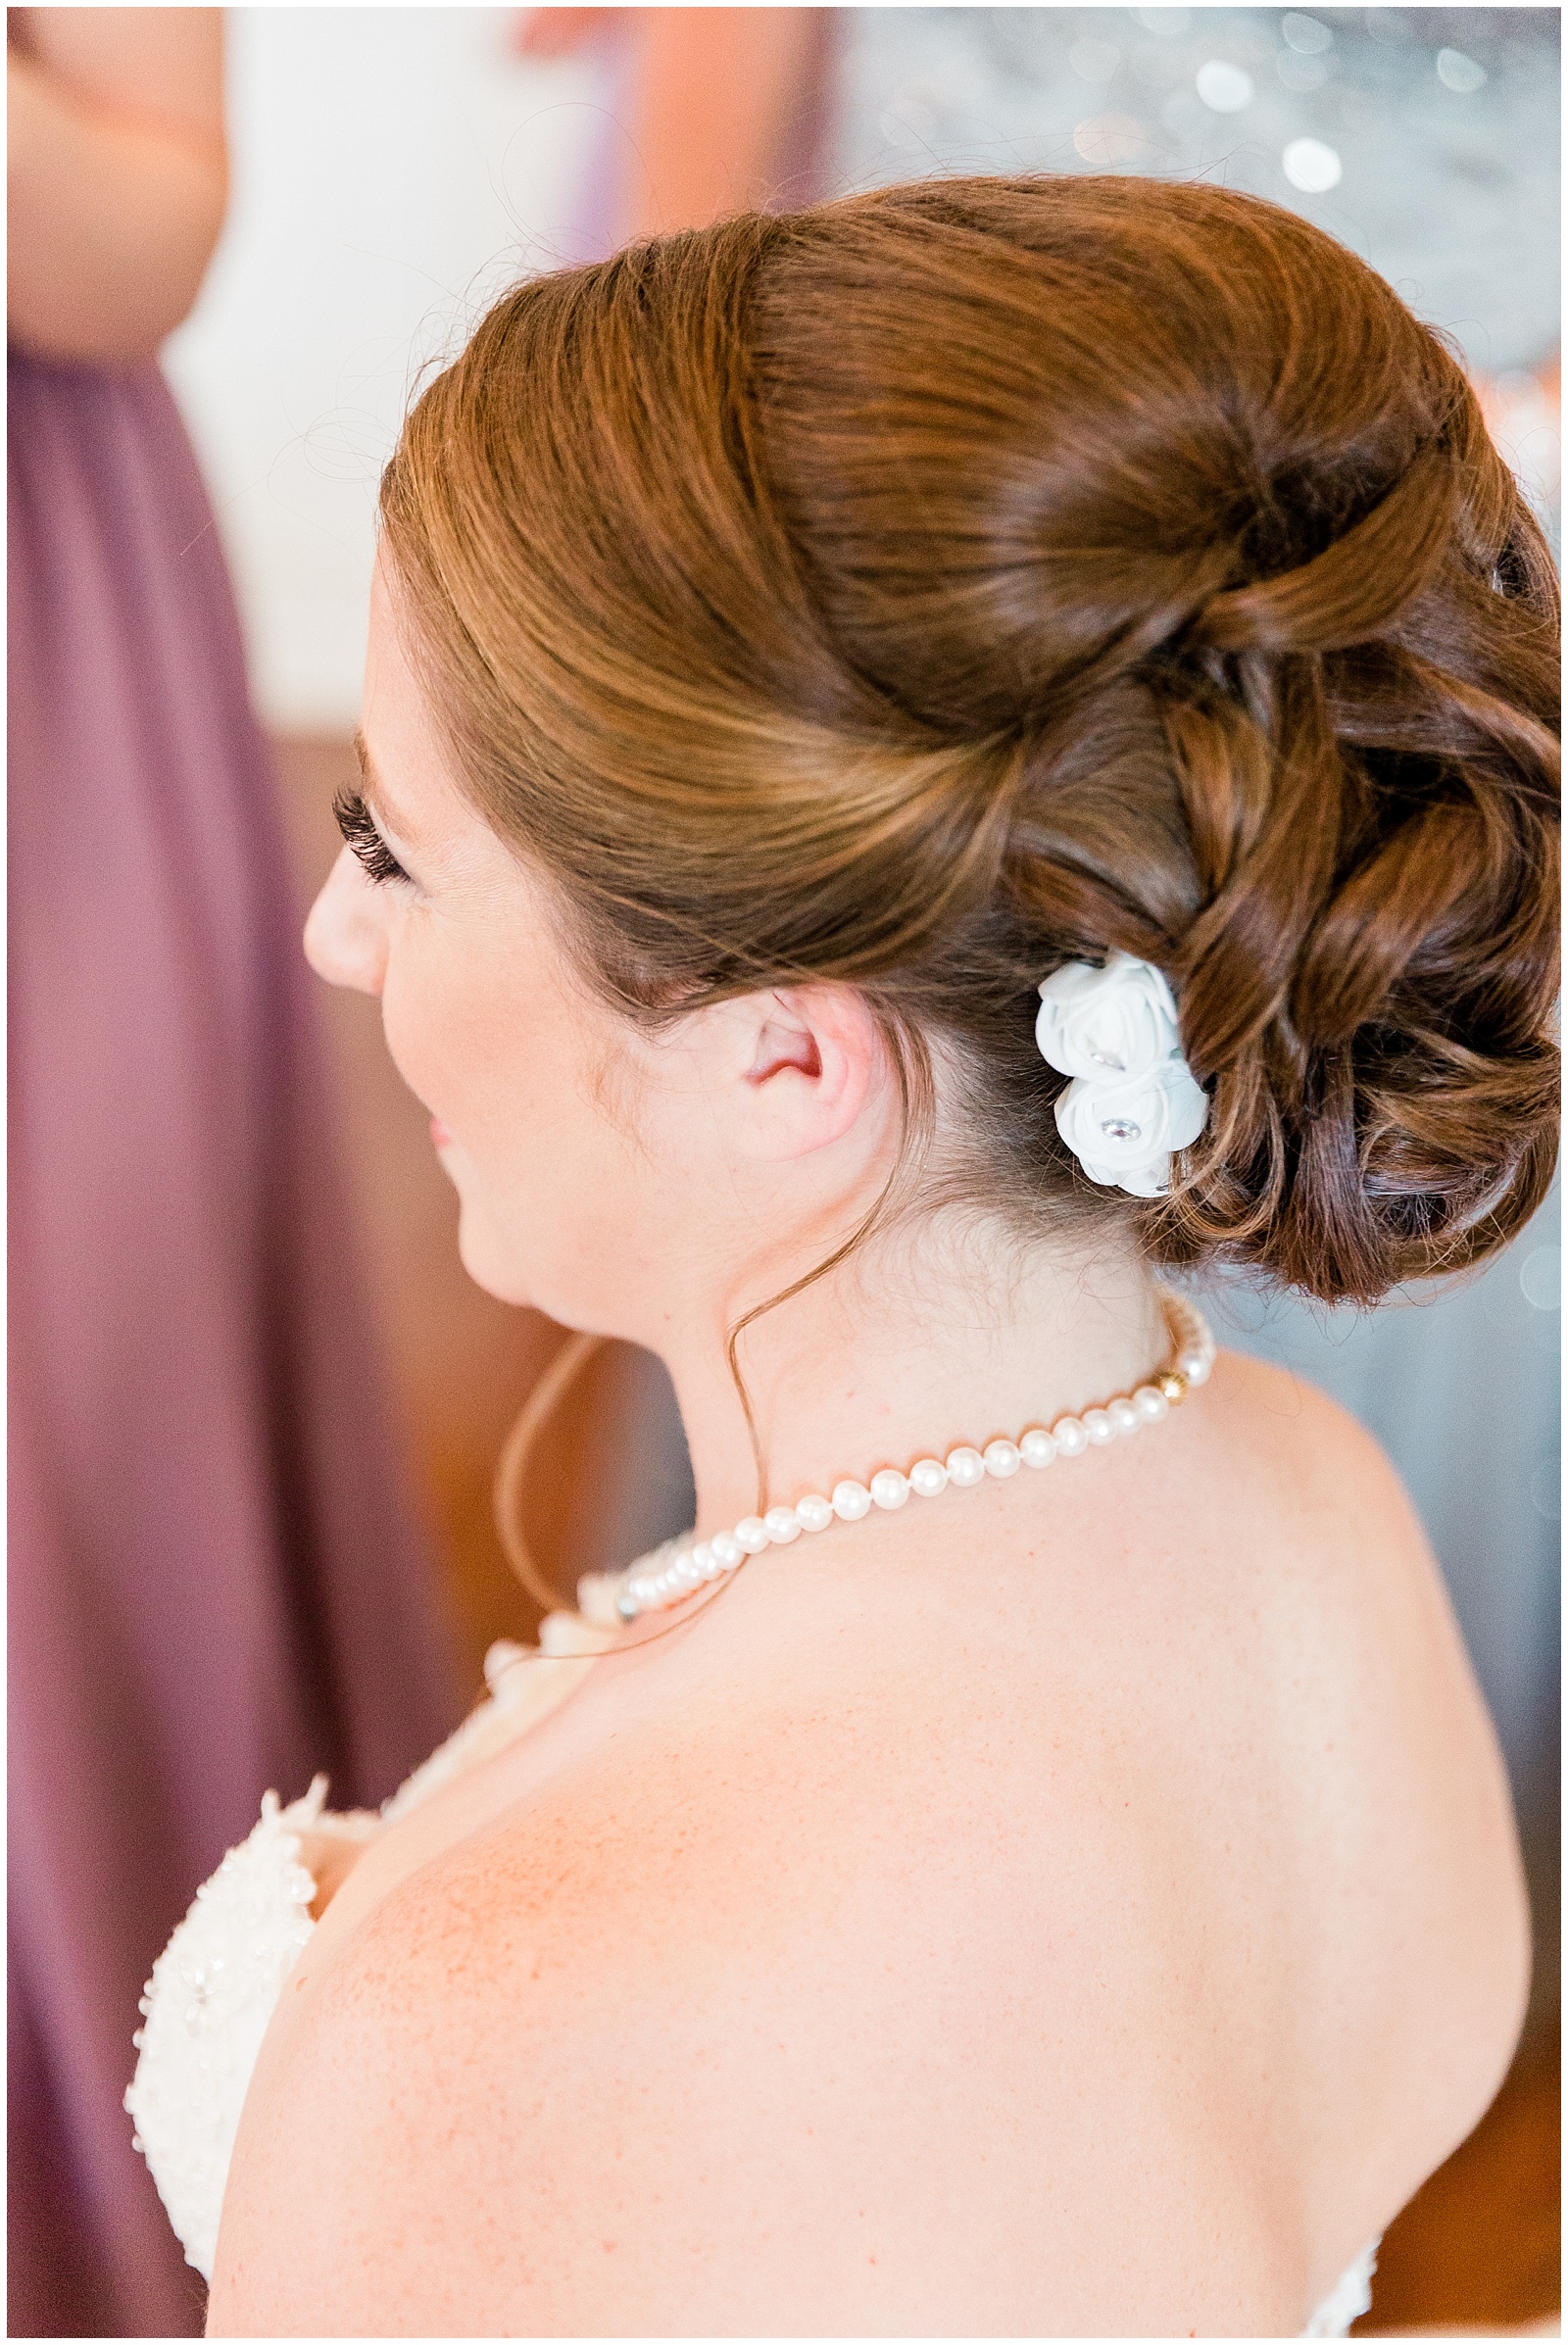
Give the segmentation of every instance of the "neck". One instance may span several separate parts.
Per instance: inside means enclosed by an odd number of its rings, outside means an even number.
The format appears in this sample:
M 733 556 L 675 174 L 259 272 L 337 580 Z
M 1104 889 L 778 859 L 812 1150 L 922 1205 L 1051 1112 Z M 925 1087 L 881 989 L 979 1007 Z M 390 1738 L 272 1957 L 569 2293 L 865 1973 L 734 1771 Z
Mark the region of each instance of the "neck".
M 1019 1250 L 1014 1242 L 972 1228 L 883 1240 L 748 1326 L 737 1348 L 764 1468 L 763 1505 L 830 1490 L 842 1478 L 865 1480 L 877 1469 L 1019 1432 L 1141 1384 L 1167 1355 L 1169 1343 L 1150 1273 L 1131 1250 Z M 665 1331 L 661 1348 L 674 1383 L 692 1454 L 701 1533 L 723 1528 L 759 1504 L 758 1478 L 743 1404 L 728 1372 L 724 1345 L 736 1312 L 710 1311 Z

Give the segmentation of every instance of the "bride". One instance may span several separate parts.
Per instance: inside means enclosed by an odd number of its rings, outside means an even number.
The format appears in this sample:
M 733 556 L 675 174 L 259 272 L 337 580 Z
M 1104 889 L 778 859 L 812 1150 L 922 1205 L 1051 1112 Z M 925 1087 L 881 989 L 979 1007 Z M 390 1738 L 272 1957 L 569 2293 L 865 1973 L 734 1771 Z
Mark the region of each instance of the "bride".
M 416 407 L 387 476 L 361 743 L 365 778 L 306 942 L 322 975 L 380 997 L 388 1043 L 461 1197 L 464 1262 L 491 1293 L 658 1351 L 675 1380 L 696 1472 L 697 1530 L 491 1659 L 494 1698 L 378 1820 L 270 1806 L 159 1965 L 131 2107 L 222 2334 L 1333 2334 L 1360 2311 L 1377 2234 L 1484 2112 L 1515 2044 L 1529 1963 L 1519 1862 L 1499 1760 L 1433 1562 L 1395 1476 L 1369 1440 L 1310 1389 L 1212 1346 L 1168 1274 L 1227 1262 L 1331 1301 L 1479 1260 L 1524 1222 L 1552 1169 L 1554 587 L 1546 554 L 1450 354 L 1359 261 L 1292 215 L 1213 188 L 1074 177 L 936 183 L 668 238 L 511 293 Z

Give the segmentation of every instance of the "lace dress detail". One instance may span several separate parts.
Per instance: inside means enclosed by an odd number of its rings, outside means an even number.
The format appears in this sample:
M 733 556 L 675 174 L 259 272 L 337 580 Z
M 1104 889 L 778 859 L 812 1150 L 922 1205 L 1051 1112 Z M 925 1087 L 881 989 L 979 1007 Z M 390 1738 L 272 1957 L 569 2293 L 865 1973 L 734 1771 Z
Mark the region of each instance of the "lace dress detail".
M 317 1883 L 299 1860 L 301 1832 L 320 1825 L 327 1779 L 318 1776 L 307 1795 L 284 1809 L 270 1790 L 255 1830 L 203 1886 L 153 1971 L 142 2005 L 146 2023 L 133 2038 L 141 2057 L 124 2104 L 136 2125 L 133 2144 L 145 2156 L 186 2261 L 211 2279 L 223 2188 L 243 2100 L 267 2026 L 290 1972 L 317 1926 L 308 1914 Z
M 202 1887 L 154 1969 L 141 2006 L 145 2023 L 132 2039 L 140 2056 L 124 2104 L 135 2124 L 134 2145 L 144 2156 L 187 2262 L 211 2281 L 225 2183 L 242 2108 L 269 2021 L 291 1972 L 318 1927 L 310 1913 L 317 1882 L 300 1859 L 303 1834 L 365 1840 L 554 1711 L 579 1684 L 588 1662 L 620 1634 L 564 1612 L 542 1622 L 537 1651 L 502 1641 L 491 1648 L 484 1665 L 490 1695 L 376 1814 L 334 1815 L 325 1810 L 326 1778 L 318 1776 L 308 1793 L 285 1808 L 270 1790 L 255 1829 Z M 1347 2271 L 1300 2335 L 1311 2338 L 1343 2337 L 1369 2305 L 1375 2243 Z
M 202 1887 L 152 1972 L 141 2006 L 145 2023 L 132 2039 L 140 2055 L 124 2104 L 135 2125 L 134 2145 L 144 2156 L 187 2263 L 211 2280 L 224 2187 L 242 2108 L 266 2029 L 288 1977 L 318 1927 L 310 1913 L 317 1882 L 300 1860 L 303 1833 L 365 1840 L 554 1711 L 579 1684 L 589 1659 L 616 1639 L 570 1613 L 543 1621 L 537 1651 L 499 1641 L 485 1659 L 489 1696 L 375 1814 L 335 1815 L 325 1811 L 326 1778 L 318 1776 L 308 1793 L 285 1808 L 270 1790 L 257 1826 Z
M 1341 2276 L 1335 2287 L 1319 2306 L 1301 2335 L 1307 2338 L 1341 2338 L 1348 2336 L 1352 2322 L 1370 2310 L 1379 2242 L 1373 2242 Z

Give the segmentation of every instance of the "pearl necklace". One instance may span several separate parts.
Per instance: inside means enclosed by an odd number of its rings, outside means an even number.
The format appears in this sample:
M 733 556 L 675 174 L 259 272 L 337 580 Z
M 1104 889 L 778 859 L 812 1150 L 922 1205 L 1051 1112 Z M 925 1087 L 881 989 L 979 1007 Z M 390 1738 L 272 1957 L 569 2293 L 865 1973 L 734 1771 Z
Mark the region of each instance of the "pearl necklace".
M 1173 1345 L 1170 1360 L 1133 1392 L 1056 1419 L 1049 1428 L 1032 1427 L 1014 1440 L 995 1439 L 982 1449 L 960 1444 L 943 1458 L 921 1457 L 905 1472 L 884 1466 L 867 1481 L 840 1480 L 829 1498 L 813 1492 L 698 1541 L 693 1533 L 681 1534 L 615 1573 L 589 1575 L 579 1582 L 578 1606 L 584 1619 L 609 1628 L 677 1604 L 697 1588 L 731 1574 L 746 1558 L 831 1527 L 863 1519 L 875 1507 L 891 1511 L 903 1506 L 911 1494 L 932 1499 L 949 1488 L 971 1489 L 991 1478 L 1006 1480 L 1023 1465 L 1041 1470 L 1059 1456 L 1072 1459 L 1161 1420 L 1209 1375 L 1216 1347 L 1204 1317 L 1191 1302 L 1162 1286 L 1157 1291 Z

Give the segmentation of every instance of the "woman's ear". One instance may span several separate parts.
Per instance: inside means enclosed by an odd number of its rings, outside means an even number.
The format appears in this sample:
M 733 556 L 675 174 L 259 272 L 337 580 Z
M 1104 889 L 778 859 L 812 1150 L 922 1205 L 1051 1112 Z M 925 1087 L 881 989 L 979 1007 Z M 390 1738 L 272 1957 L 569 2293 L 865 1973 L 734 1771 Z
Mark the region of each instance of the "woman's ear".
M 740 1150 L 758 1161 L 784 1161 L 808 1154 L 845 1137 L 882 1087 L 887 1071 L 887 1046 L 863 996 L 851 986 L 823 984 L 782 989 L 745 998 L 729 1006 L 744 1013 L 731 1073 L 732 1106 Z

